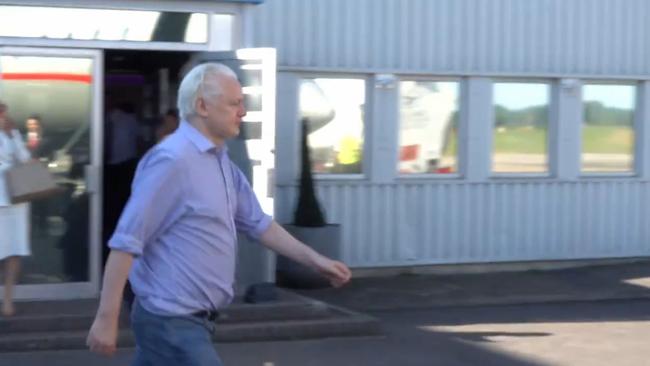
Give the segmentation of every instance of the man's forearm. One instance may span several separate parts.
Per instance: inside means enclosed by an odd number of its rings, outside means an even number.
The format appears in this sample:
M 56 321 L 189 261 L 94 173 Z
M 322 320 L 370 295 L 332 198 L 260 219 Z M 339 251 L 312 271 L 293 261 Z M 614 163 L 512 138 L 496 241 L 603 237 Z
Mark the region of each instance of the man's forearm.
M 122 251 L 112 250 L 107 261 L 101 294 L 98 316 L 117 319 L 121 306 L 121 302 L 125 285 L 133 260 L 133 255 Z
M 316 261 L 320 255 L 312 249 L 296 239 L 276 222 L 273 221 L 267 230 L 260 236 L 260 242 L 265 246 L 277 253 L 288 257 L 297 262 L 310 267 L 314 267 Z

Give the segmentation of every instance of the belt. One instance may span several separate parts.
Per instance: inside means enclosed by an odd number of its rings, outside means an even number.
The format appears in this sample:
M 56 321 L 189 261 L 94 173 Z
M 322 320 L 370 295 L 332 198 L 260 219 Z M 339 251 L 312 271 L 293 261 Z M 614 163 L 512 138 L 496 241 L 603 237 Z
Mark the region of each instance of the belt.
M 219 312 L 217 311 L 213 311 L 203 310 L 190 314 L 192 315 L 199 318 L 206 319 L 212 322 L 216 321 L 219 317 Z

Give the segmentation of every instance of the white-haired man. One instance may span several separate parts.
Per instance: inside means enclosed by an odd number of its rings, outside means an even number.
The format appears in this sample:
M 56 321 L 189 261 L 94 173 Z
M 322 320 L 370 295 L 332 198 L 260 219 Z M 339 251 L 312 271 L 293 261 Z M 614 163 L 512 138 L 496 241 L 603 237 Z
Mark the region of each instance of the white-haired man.
M 224 65 L 211 63 L 196 66 L 182 80 L 178 93 L 178 106 L 182 122 L 176 131 L 146 154 L 140 162 L 134 179 L 132 195 L 109 242 L 111 250 L 106 266 L 99 308 L 86 342 L 92 351 L 109 355 L 115 352 L 119 312 L 123 289 L 128 275 L 136 296 L 131 316 L 137 347 L 133 365 L 222 365 L 211 340 L 216 311 L 230 302 L 233 296 L 237 231 L 242 231 L 257 239 L 268 248 L 313 268 L 328 278 L 334 286 L 340 286 L 349 281 L 351 275 L 346 265 L 322 256 L 295 239 L 263 212 L 243 174 L 229 159 L 226 152 L 225 140 L 238 135 L 242 118 L 246 115 L 241 87 L 234 72 Z

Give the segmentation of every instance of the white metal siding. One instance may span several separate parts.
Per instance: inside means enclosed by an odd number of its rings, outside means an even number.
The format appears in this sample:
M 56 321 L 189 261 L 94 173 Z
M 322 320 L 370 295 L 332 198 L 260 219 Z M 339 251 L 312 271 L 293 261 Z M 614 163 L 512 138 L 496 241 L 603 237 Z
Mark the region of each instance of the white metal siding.
M 650 255 L 650 228 L 647 222 L 650 212 L 650 182 L 603 180 L 584 182 L 526 182 L 462 183 L 456 182 L 384 184 L 373 184 L 365 182 L 319 182 L 318 194 L 325 209 L 329 223 L 342 223 L 342 258 L 354 267 L 398 265 L 595 258 Z M 277 205 L 287 208 L 294 207 L 295 187 L 279 187 L 276 197 Z M 285 209 L 277 219 L 281 222 L 289 222 L 291 209 Z
M 460 179 L 399 179 L 393 169 L 397 141 L 389 136 L 397 129 L 396 90 L 374 88 L 369 94 L 370 111 L 367 123 L 370 164 L 361 180 L 318 180 L 317 188 L 329 222 L 343 224 L 343 259 L 354 267 L 486 262 L 650 256 L 650 228 L 647 224 L 650 181 L 650 81 L 640 83 L 637 117 L 637 175 L 607 179 L 580 177 L 580 126 L 583 104 L 579 93 L 554 85 L 554 123 L 549 154 L 556 168 L 548 179 L 510 179 L 492 178 L 489 167 L 489 140 L 492 119 L 491 76 L 539 76 L 559 79 L 576 77 L 650 80 L 650 7 L 650 1 L 642 0 L 269 0 L 251 10 L 254 26 L 251 46 L 277 47 L 284 86 L 279 103 L 278 131 L 283 140 L 276 143 L 282 167 L 275 196 L 278 222 L 289 222 L 295 206 L 297 167 L 297 79 L 302 71 L 356 72 L 363 74 L 383 73 L 469 76 L 465 81 L 459 154 L 465 168 Z
M 307 68 L 341 70 L 380 70 L 409 73 L 457 74 L 552 75 L 560 74 L 606 76 L 619 75 L 637 76 L 650 74 L 650 23 L 650 1 L 644 0 L 359 0 L 266 0 L 264 4 L 253 8 L 251 20 L 254 26 L 251 46 L 275 46 L 279 52 L 279 65 L 288 68 Z

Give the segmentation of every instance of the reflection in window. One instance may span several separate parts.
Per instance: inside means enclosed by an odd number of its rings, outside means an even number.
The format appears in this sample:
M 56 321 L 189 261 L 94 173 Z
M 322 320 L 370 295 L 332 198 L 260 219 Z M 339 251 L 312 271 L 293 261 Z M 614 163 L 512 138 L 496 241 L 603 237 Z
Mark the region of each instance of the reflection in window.
M 186 32 L 184 37 L 184 41 L 190 43 L 204 43 L 207 41 L 206 36 L 208 33 L 208 28 L 207 19 L 205 14 L 193 13 L 195 14 L 191 14 L 188 24 L 186 28 Z M 221 15 L 229 20 L 232 17 L 225 15 Z
M 22 132 L 32 157 L 47 166 L 63 190 L 56 196 L 32 202 L 31 206 L 30 241 L 33 255 L 25 258 L 23 274 L 19 283 L 31 284 L 73 282 L 85 282 L 89 280 L 88 244 L 89 232 L 89 196 L 86 189 L 85 169 L 91 162 L 90 126 L 92 118 L 93 84 L 93 59 L 80 57 L 15 56 L 3 54 L 0 58 L 0 99 L 8 105 L 10 116 Z
M 333 79 L 317 78 L 315 79 L 302 79 L 300 86 L 300 100 L 301 120 L 308 121 L 310 131 L 308 139 L 311 155 L 313 171 L 317 173 L 358 174 L 362 173 L 364 131 L 365 80 L 361 79 Z
M 458 84 L 454 82 L 410 81 L 401 81 L 400 86 L 400 119 L 398 172 L 403 173 L 451 173 L 457 171 L 457 148 Z
M 113 41 L 148 41 L 171 42 L 207 43 L 208 23 L 207 14 L 195 13 L 166 12 L 131 10 L 88 9 L 76 8 L 22 6 L 0 6 L 0 37 L 18 37 L 60 39 Z M 224 18 L 224 24 L 229 24 Z
M 247 113 L 251 113 L 254 115 L 262 110 L 262 72 L 259 63 L 255 63 L 251 61 L 248 61 L 241 66 L 241 72 L 240 81 L 242 84 L 242 91 L 244 95 L 244 102 Z M 250 120 L 251 116 L 243 118 L 247 121 Z
M 548 155 L 547 151 L 549 92 L 549 84 L 535 83 L 510 83 L 494 83 L 494 123 L 493 142 L 492 171 L 496 173 L 542 173 L 548 171 Z
M 582 127 L 582 172 L 629 172 L 633 171 L 634 130 L 633 125 L 635 105 L 635 87 L 631 85 L 590 85 L 583 86 L 584 114 L 584 121 Z

